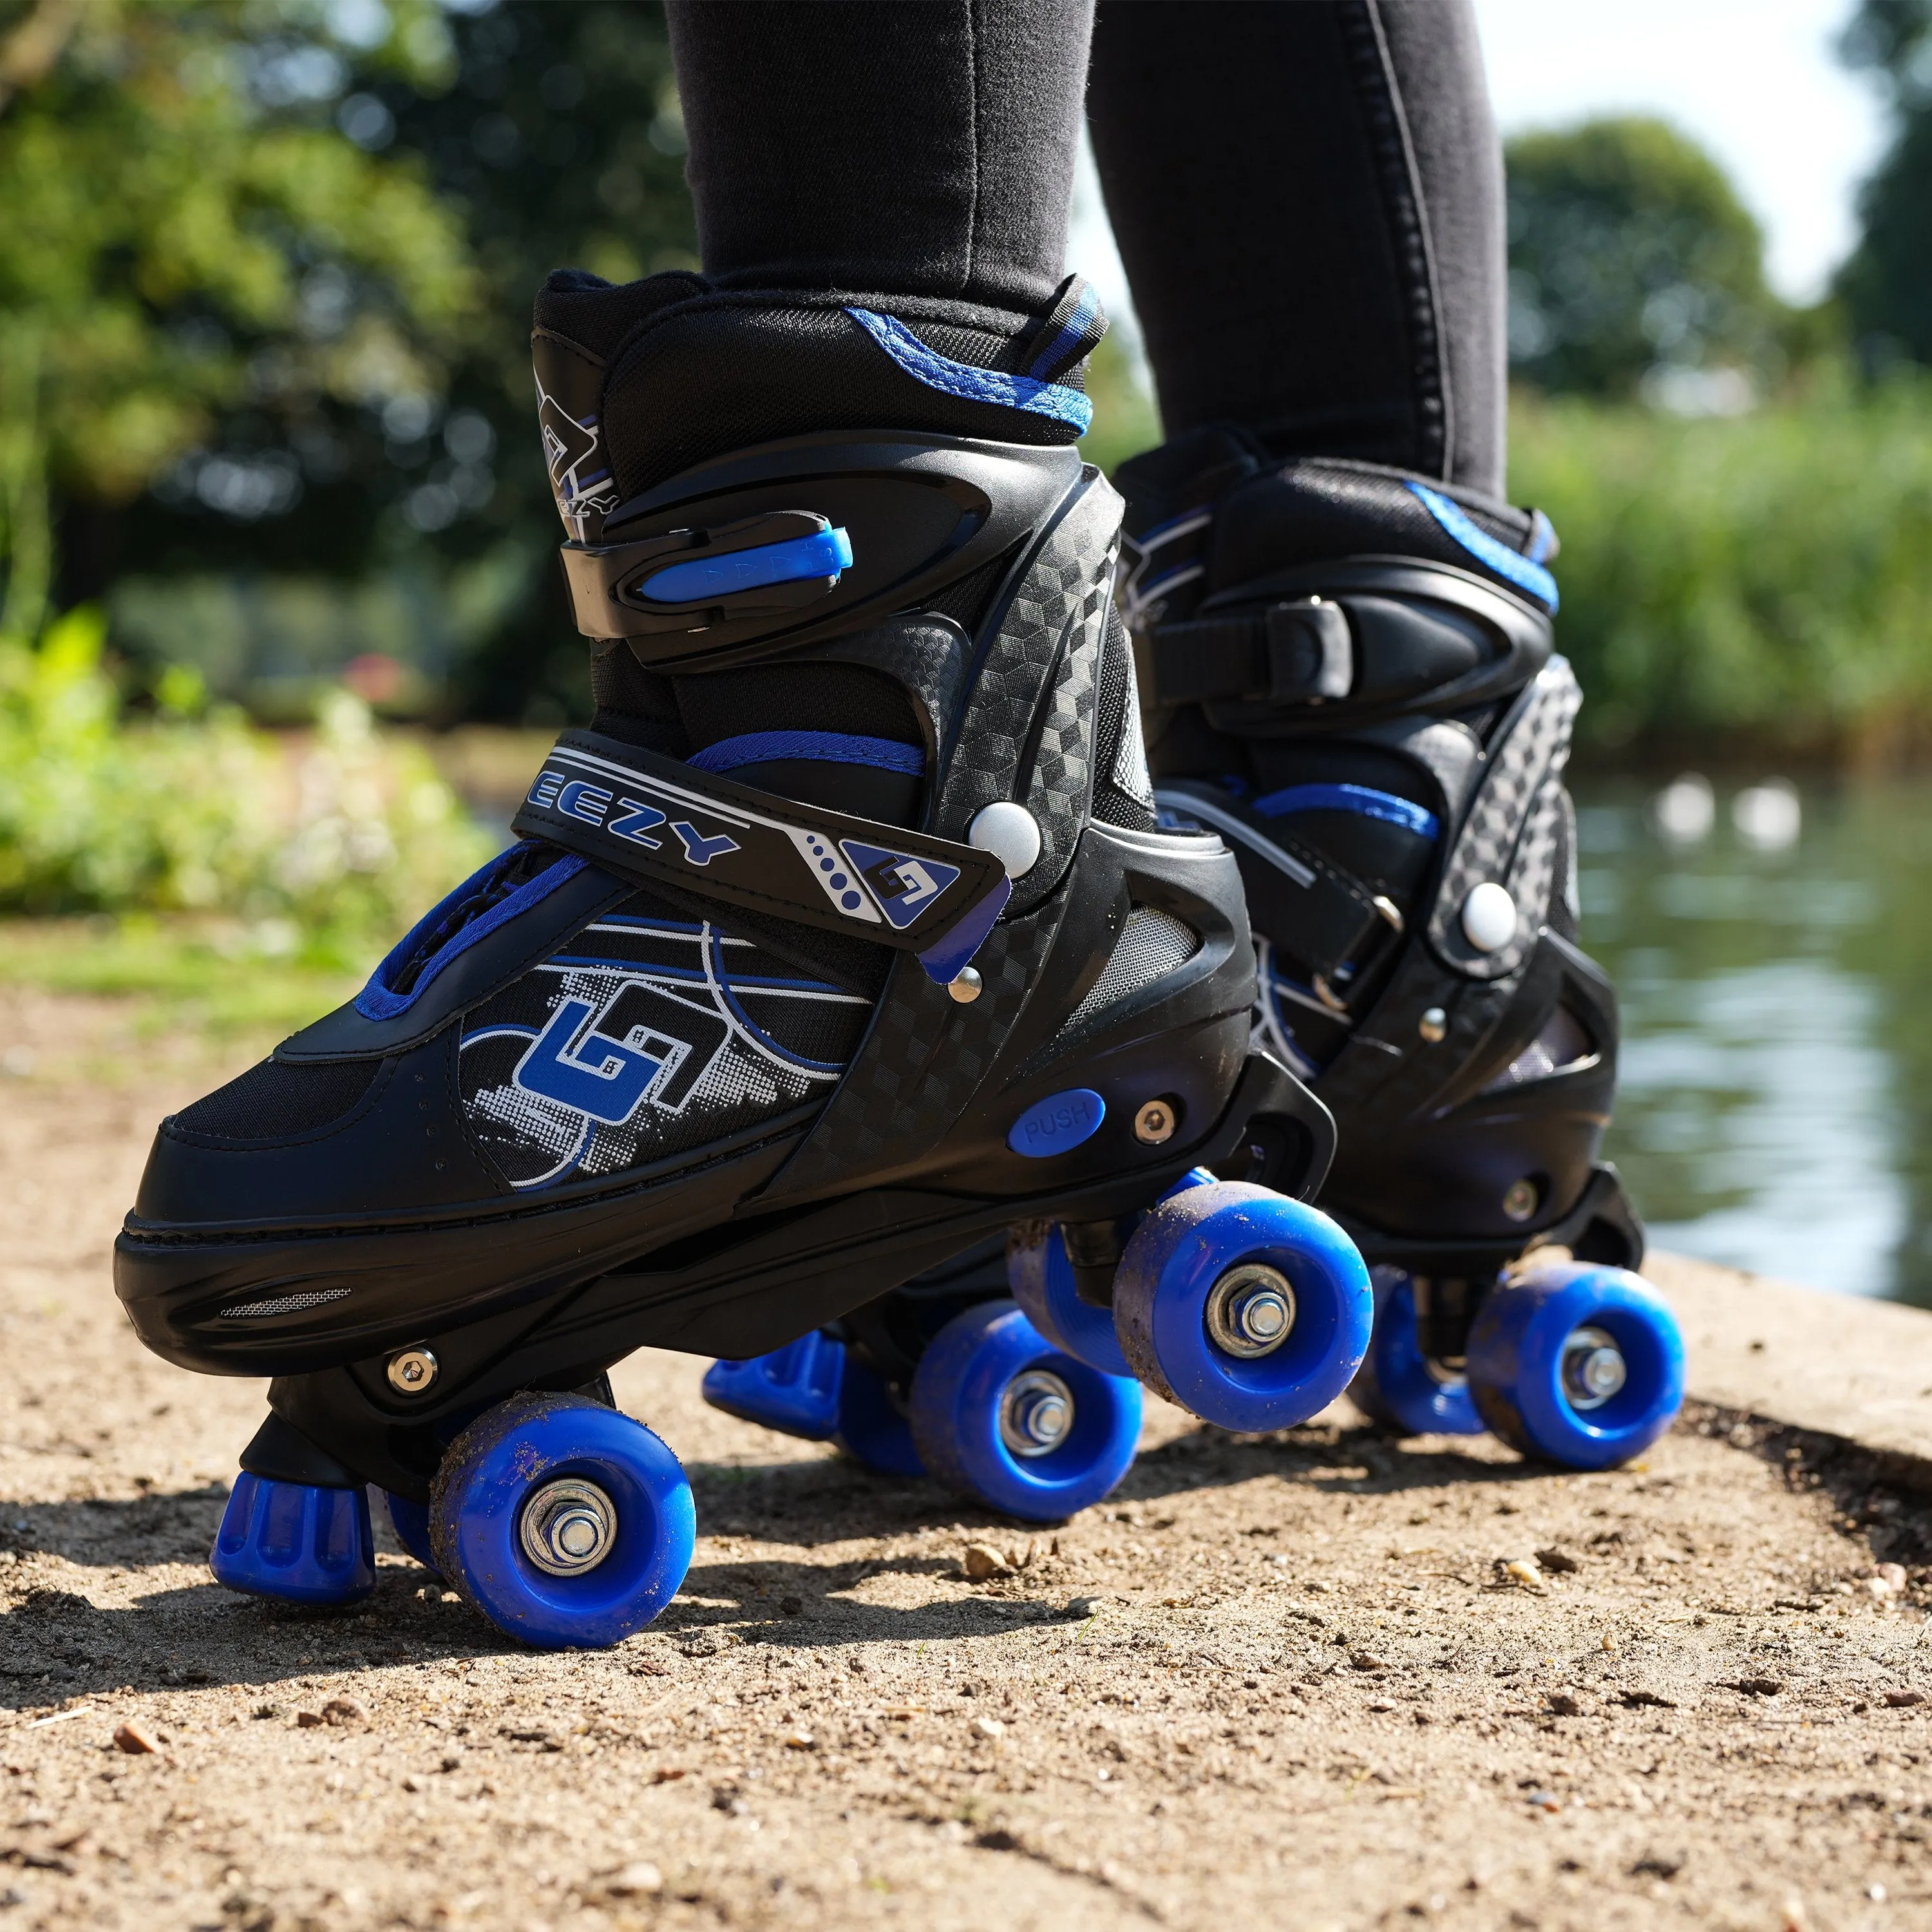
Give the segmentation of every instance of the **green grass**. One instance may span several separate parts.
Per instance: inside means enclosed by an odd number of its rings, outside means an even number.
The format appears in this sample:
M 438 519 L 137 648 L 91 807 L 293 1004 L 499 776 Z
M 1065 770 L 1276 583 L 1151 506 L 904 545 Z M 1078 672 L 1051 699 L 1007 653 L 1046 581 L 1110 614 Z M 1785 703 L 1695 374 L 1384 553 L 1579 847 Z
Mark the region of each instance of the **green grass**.
M 0 922 L 0 985 L 48 992 L 133 999 L 134 1030 L 142 1036 L 193 1031 L 216 1043 L 269 1036 L 282 1037 L 351 998 L 367 974 L 346 964 L 290 956 L 283 928 L 266 932 L 190 917 L 96 915 L 88 919 L 16 920 Z

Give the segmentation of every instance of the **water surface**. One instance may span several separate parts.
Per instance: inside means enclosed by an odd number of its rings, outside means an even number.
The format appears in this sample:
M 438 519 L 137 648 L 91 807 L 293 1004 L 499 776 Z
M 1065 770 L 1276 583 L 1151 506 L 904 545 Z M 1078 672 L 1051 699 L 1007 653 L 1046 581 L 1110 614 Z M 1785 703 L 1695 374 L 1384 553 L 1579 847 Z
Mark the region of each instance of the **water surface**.
M 1584 943 L 1614 975 L 1623 1005 L 1624 1048 L 1618 1116 L 1608 1144 L 1658 1245 L 1826 1288 L 1932 1304 L 1932 782 L 1804 785 L 1796 838 L 1768 848 L 1738 829 L 1738 785 L 1717 785 L 1711 830 L 1701 838 L 1667 838 L 1659 826 L 1654 786 L 1584 782 L 1577 787 Z M 1760 794 L 1742 803 L 1745 829 L 1775 835 L 1784 830 Z

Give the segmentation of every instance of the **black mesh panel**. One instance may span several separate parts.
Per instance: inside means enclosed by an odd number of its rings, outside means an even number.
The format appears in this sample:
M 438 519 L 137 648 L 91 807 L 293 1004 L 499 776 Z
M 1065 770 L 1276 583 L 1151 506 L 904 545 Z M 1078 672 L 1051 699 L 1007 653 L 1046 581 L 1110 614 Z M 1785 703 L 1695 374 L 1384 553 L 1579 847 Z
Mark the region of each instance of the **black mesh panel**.
M 176 1117 L 178 1126 L 190 1132 L 226 1139 L 270 1141 L 284 1139 L 320 1128 L 350 1112 L 365 1096 L 382 1063 L 373 1060 L 316 1064 L 286 1064 L 272 1059 L 262 1063 L 196 1102 Z

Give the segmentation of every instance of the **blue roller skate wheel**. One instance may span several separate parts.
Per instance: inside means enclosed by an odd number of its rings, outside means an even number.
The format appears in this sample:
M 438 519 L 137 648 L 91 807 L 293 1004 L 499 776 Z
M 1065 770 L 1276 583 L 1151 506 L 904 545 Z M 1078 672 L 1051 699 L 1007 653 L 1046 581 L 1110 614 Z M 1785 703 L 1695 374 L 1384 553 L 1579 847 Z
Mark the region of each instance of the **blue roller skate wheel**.
M 432 1574 L 439 1574 L 430 1543 L 428 1506 L 415 1502 L 393 1492 L 371 1485 L 370 1495 L 372 1512 L 377 1498 L 380 1498 L 394 1531 L 409 1554 Z
M 1010 1238 L 1007 1253 L 1007 1275 L 1013 1298 L 1039 1334 L 1054 1346 L 1105 1374 L 1130 1378 L 1133 1373 L 1120 1348 L 1111 1307 L 1099 1307 L 1080 1300 L 1058 1224 L 1035 1224 Z
M 901 1409 L 885 1379 L 863 1361 L 842 1350 L 844 1358 L 836 1440 L 840 1448 L 877 1474 L 900 1478 L 920 1478 L 927 1474 L 906 1414 Z
M 1172 1193 L 1150 1214 L 1128 1244 L 1114 1282 L 1114 1318 L 1124 1353 L 1142 1382 L 1204 1419 L 1232 1430 L 1256 1432 L 1294 1425 L 1316 1414 L 1347 1388 L 1370 1342 L 1373 1300 L 1368 1272 L 1357 1249 L 1335 1222 L 1317 1210 L 1252 1184 L 1218 1182 Z
M 1486 1426 L 1476 1408 L 1465 1376 L 1450 1376 L 1424 1355 L 1420 1346 L 1413 1286 L 1406 1271 L 1381 1266 L 1370 1270 L 1375 1299 L 1373 1329 L 1367 1353 L 1347 1393 L 1370 1419 L 1406 1434 L 1480 1434 Z
M 1140 1390 L 1132 1380 L 1107 1375 L 1048 1342 L 1012 1301 L 995 1299 L 956 1316 L 934 1337 L 920 1361 L 911 1389 L 911 1431 L 926 1466 L 935 1478 L 1007 1514 L 1031 1521 L 1058 1521 L 1096 1502 L 1113 1490 L 1130 1468 L 1138 1446 L 1142 1410 Z
M 775 1430 L 812 1441 L 832 1438 L 838 1427 L 842 1373 L 845 1352 L 842 1344 L 814 1330 L 776 1351 L 742 1361 L 716 1360 L 704 1376 L 700 1389 L 705 1401 L 714 1408 Z
M 244 1472 L 237 1477 L 210 1556 L 210 1568 L 218 1582 L 239 1592 L 292 1602 L 321 1605 L 352 1602 L 369 1594 L 374 1586 L 374 1544 L 368 1498 L 364 1489 L 333 1488 L 271 1480 Z
M 1486 1294 L 1469 1336 L 1467 1370 L 1475 1407 L 1492 1432 L 1523 1454 L 1582 1470 L 1612 1468 L 1640 1454 L 1669 1427 L 1682 1406 L 1684 1378 L 1684 1346 L 1676 1318 L 1654 1289 L 1640 1276 L 1620 1268 L 1572 1262 L 1550 1265 Z
M 1006 1274 L 1012 1296 L 1042 1336 L 1074 1357 L 1109 1375 L 1130 1378 L 1134 1373 L 1120 1348 L 1111 1306 L 1101 1308 L 1080 1299 L 1059 1224 L 1034 1223 L 1014 1231 L 1009 1240 Z M 1197 1186 L 1216 1184 L 1216 1176 L 1206 1167 L 1190 1168 L 1162 1198 L 1168 1198 Z
M 456 1438 L 439 1471 L 430 1511 L 430 1545 L 438 1570 L 504 1631 L 536 1648 L 608 1647 L 650 1623 L 672 1598 L 687 1573 L 694 1547 L 694 1510 L 690 1486 L 676 1457 L 650 1430 L 617 1411 L 574 1394 L 524 1394 L 496 1404 Z

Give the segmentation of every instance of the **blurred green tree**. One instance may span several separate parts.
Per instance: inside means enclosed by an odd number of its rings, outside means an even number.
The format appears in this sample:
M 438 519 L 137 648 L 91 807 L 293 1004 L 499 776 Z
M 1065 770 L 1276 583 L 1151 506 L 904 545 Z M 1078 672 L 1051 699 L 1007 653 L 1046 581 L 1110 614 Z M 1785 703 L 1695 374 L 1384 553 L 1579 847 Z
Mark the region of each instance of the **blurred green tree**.
M 208 439 L 223 413 L 244 407 L 278 424 L 279 439 L 203 465 L 197 478 L 203 497 L 258 516 L 291 500 L 300 471 L 289 451 L 320 404 L 378 409 L 436 388 L 473 298 L 460 224 L 436 200 L 419 160 L 366 154 L 317 110 L 354 62 L 408 86 L 427 86 L 451 63 L 448 37 L 430 1 L 322 0 L 0 0 L 0 179 L 7 184 L 0 233 L 0 557 L 7 582 L 0 629 L 31 634 L 43 620 L 52 568 L 53 501 L 127 503 Z
M 1863 0 L 1840 39 L 1840 51 L 1849 64 L 1874 74 L 1887 98 L 1894 122 L 1892 144 L 1861 192 L 1861 238 L 1836 278 L 1862 358 L 1874 370 L 1901 359 L 1932 363 L 1932 0 Z
M 199 438 L 131 508 L 74 503 L 63 523 L 62 602 L 70 603 L 138 579 L 147 619 L 117 620 L 116 639 L 166 656 L 166 632 L 202 632 L 217 605 L 243 631 L 267 622 L 289 651 L 302 646 L 285 621 L 304 596 L 318 669 L 338 668 L 368 604 L 348 583 L 386 585 L 378 602 L 398 616 L 360 647 L 435 660 L 446 712 L 551 722 L 580 707 L 584 658 L 558 591 L 553 556 L 559 534 L 535 432 L 528 346 L 530 302 L 550 268 L 584 266 L 616 280 L 696 262 L 694 225 L 682 170 L 686 144 L 661 8 L 638 0 L 442 0 L 411 16 L 386 0 L 284 0 L 278 58 L 299 63 L 308 122 L 359 166 L 422 184 L 464 240 L 470 269 L 460 324 L 433 368 L 367 398 L 312 395 L 299 416 L 266 408 L 259 387 L 242 388 L 204 417 Z M 340 349 L 356 325 L 344 297 L 354 286 L 322 265 L 304 324 L 315 339 Z M 413 64 L 380 57 L 398 38 L 434 34 L 439 58 Z M 281 483 L 278 494 L 243 491 L 232 480 L 268 466 Z M 340 45 L 345 19 L 373 44 L 366 50 Z M 248 42 L 244 65 L 262 58 Z
M 1647 381 L 1729 376 L 1733 401 L 1749 400 L 1749 381 L 1773 370 L 1784 312 L 1763 280 L 1762 234 L 1718 164 L 1688 138 L 1655 118 L 1618 116 L 1592 121 L 1572 130 L 1519 135 L 1506 144 L 1510 356 L 1515 373 L 1542 389 L 1620 399 L 1635 396 Z M 1712 406 L 1724 406 L 1721 388 L 1710 395 Z

